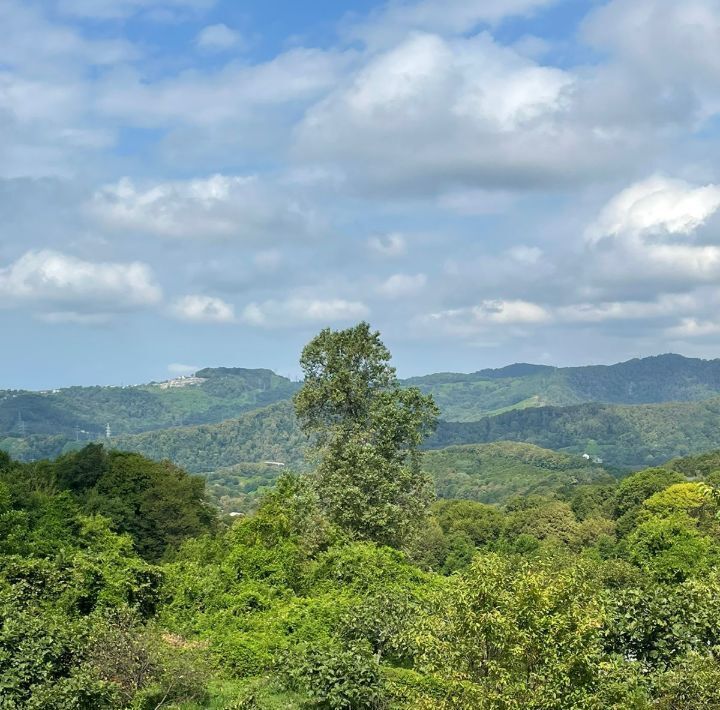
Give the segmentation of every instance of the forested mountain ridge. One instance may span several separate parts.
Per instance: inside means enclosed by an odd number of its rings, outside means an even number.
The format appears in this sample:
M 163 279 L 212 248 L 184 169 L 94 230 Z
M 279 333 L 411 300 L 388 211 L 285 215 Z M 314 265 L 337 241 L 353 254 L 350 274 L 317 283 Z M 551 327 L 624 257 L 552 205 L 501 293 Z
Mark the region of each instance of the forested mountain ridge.
M 471 374 L 443 373 L 408 379 L 405 384 L 418 387 L 421 391 L 432 394 L 441 410 L 443 419 L 450 421 L 473 421 L 509 410 L 551 405 L 562 406 L 592 402 L 616 404 L 645 404 L 681 401 L 700 401 L 720 395 L 720 359 L 706 360 L 671 354 L 665 354 L 609 365 L 596 365 L 562 368 L 521 363 L 494 370 L 482 370 Z
M 443 373 L 401 381 L 402 386 L 416 386 L 424 393 L 433 395 L 441 410 L 440 426 L 427 445 L 431 448 L 506 440 L 531 443 L 546 448 L 599 456 L 611 465 L 638 467 L 720 447 L 720 360 L 698 360 L 675 355 L 665 355 L 613 365 L 566 368 L 521 364 L 466 375 Z M 110 422 L 113 447 L 130 449 L 157 459 L 167 458 L 195 472 L 208 472 L 235 465 L 275 459 L 297 466 L 302 462 L 304 439 L 296 428 L 290 398 L 300 385 L 265 369 L 219 368 L 198 371 L 195 377 L 134 387 L 79 387 L 42 393 L 0 392 L 0 447 L 21 461 L 49 457 L 74 449 L 104 433 L 105 424 Z M 624 399 L 643 403 L 617 404 Z
M 473 422 L 451 422 L 440 420 L 436 433 L 426 442 L 430 448 L 439 448 L 455 444 L 478 443 L 506 440 L 532 443 L 546 448 L 577 453 L 587 452 L 615 466 L 630 466 L 657 465 L 672 458 L 696 454 L 720 447 L 720 397 L 698 402 L 673 402 L 660 404 L 622 405 L 592 403 L 561 407 L 545 407 L 510 411 Z
M 128 434 L 180 426 L 217 423 L 291 397 L 300 385 L 267 369 L 225 368 L 200 369 L 193 377 L 143 385 L 74 387 L 38 392 L 19 390 L 0 390 L 0 435 L 55 436 L 88 440 L 104 432 L 109 422 L 113 434 Z M 522 363 L 470 373 L 439 373 L 402 380 L 401 385 L 418 387 L 423 393 L 432 394 L 446 421 L 474 421 L 510 410 L 546 406 L 565 406 L 590 402 L 618 404 L 638 404 L 705 400 L 720 395 L 720 360 L 704 360 L 674 355 L 662 355 L 606 366 L 588 366 L 564 368 Z
M 436 449 L 454 445 L 477 444 L 505 441 L 530 443 L 548 449 L 598 456 L 611 466 L 637 467 L 645 465 L 657 465 L 673 458 L 699 453 L 720 447 L 720 397 L 705 401 L 639 405 L 583 404 L 566 407 L 541 407 L 510 411 L 473 422 L 451 422 L 441 419 L 434 434 L 426 441 L 426 448 Z M 305 440 L 298 429 L 289 402 L 280 402 L 267 408 L 242 414 L 240 418 L 216 424 L 171 429 L 113 438 L 112 445 L 158 459 L 167 458 L 193 472 L 206 472 L 240 463 L 273 459 L 296 466 L 302 462 Z
M 544 448 L 600 457 L 609 466 L 632 467 L 659 464 L 673 458 L 695 454 L 720 447 L 720 397 L 706 401 L 640 405 L 617 405 L 592 403 L 561 407 L 551 406 L 513 410 L 471 422 L 451 422 L 441 419 L 434 435 L 427 440 L 426 447 L 436 449 L 449 446 L 507 441 L 531 443 Z M 298 428 L 289 401 L 281 401 L 271 406 L 246 412 L 235 418 L 215 424 L 168 428 L 131 435 L 114 436 L 107 442 L 111 447 L 139 452 L 154 459 L 168 459 L 192 472 L 205 473 L 240 464 L 276 460 L 298 468 L 303 464 L 305 440 Z M 17 459 L 30 460 L 54 456 L 82 445 L 72 438 L 60 436 L 8 437 L 0 444 Z
M 133 386 L 108 386 L 74 387 L 40 392 L 0 390 L 0 434 L 13 435 L 22 434 L 52 436 L 62 435 L 83 440 L 104 432 L 107 423 L 114 434 L 133 433 L 176 426 L 218 422 L 235 417 L 245 411 L 262 407 L 291 397 L 299 385 L 267 369 L 225 368 L 204 368 L 191 377 Z

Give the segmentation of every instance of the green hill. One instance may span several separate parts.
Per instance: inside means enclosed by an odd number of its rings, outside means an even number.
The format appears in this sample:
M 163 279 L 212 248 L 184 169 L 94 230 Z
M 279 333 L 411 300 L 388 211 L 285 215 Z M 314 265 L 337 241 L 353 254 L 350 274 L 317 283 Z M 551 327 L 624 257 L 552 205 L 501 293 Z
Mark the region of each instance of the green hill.
M 503 441 L 494 443 L 456 446 L 424 452 L 423 467 L 434 478 L 437 495 L 442 498 L 455 498 L 476 500 L 485 503 L 502 503 L 515 496 L 533 494 L 545 494 L 562 487 L 593 482 L 611 482 L 615 479 L 605 469 L 578 456 L 553 451 L 530 444 Z
M 511 411 L 474 422 L 440 422 L 436 433 L 428 442 L 429 448 L 440 448 L 455 444 L 478 443 L 506 440 L 531 443 L 547 448 L 580 454 L 586 452 L 600 457 L 613 466 L 630 466 L 657 465 L 673 458 L 695 454 L 720 447 L 720 397 L 706 401 L 640 405 L 585 404 L 566 407 L 546 407 Z
M 437 432 L 428 440 L 426 448 L 435 449 L 458 445 L 511 441 L 533 444 L 548 449 L 576 454 L 588 453 L 601 458 L 610 466 L 631 467 L 660 464 L 670 459 L 720 448 L 720 397 L 708 401 L 643 405 L 584 404 L 567 407 L 544 407 L 510 411 L 473 422 L 439 422 Z M 265 409 L 249 412 L 236 419 L 217 424 L 169 429 L 112 439 L 114 446 L 142 453 L 153 458 L 167 458 L 194 472 L 206 472 L 244 462 L 275 460 L 294 465 L 302 464 L 304 440 L 296 425 L 290 402 L 281 402 Z
M 93 439 L 103 434 L 108 422 L 114 434 L 127 434 L 186 425 L 217 423 L 256 409 L 290 398 L 299 385 L 266 369 L 208 368 L 197 372 L 195 377 L 128 387 L 73 387 L 43 392 L 0 390 L 0 436 L 64 436 L 68 441 Z M 468 422 L 518 409 L 571 405 L 592 402 L 619 404 L 640 404 L 679 401 L 702 401 L 720 395 L 720 360 L 702 360 L 673 355 L 662 355 L 608 366 L 557 368 L 542 365 L 518 364 L 495 370 L 482 370 L 471 374 L 441 373 L 403 380 L 403 384 L 416 387 L 434 396 L 445 420 Z
M 104 433 L 107 422 L 115 434 L 135 433 L 176 426 L 219 422 L 290 397 L 298 387 L 297 383 L 266 369 L 222 368 L 208 368 L 198 371 L 193 378 L 180 378 L 163 383 L 124 387 L 74 387 L 44 392 L 0 391 L 0 435 L 63 436 L 69 439 L 93 439 Z
M 517 364 L 495 370 L 483 370 L 469 374 L 443 373 L 409 379 L 404 382 L 433 395 L 442 412 L 443 419 L 450 421 L 476 421 L 488 415 L 499 414 L 509 410 L 551 405 L 562 406 L 591 402 L 619 404 L 643 404 L 679 401 L 700 401 L 720 395 L 720 360 L 704 360 L 669 354 L 639 359 L 608 366 L 590 366 L 563 368 L 525 364 Z
M 207 472 L 241 463 L 260 463 L 267 460 L 278 461 L 293 466 L 301 465 L 304 458 L 304 437 L 297 426 L 290 401 L 245 413 L 238 418 L 219 423 L 189 427 L 179 427 L 112 438 L 112 445 L 116 448 L 138 452 L 154 459 L 169 459 L 189 471 L 199 473 Z
M 427 441 L 426 449 L 437 449 L 457 445 L 510 441 L 527 443 L 573 454 L 587 453 L 601 458 L 609 466 L 634 467 L 660 464 L 671 459 L 720 448 L 720 397 L 706 401 L 640 405 L 583 404 L 566 407 L 544 407 L 517 409 L 471 422 L 452 422 L 441 420 L 436 433 Z M 282 401 L 268 407 L 243 413 L 239 417 L 214 424 L 170 428 L 114 437 L 110 440 L 113 447 L 135 451 L 156 459 L 169 459 L 192 472 L 207 472 L 241 463 L 275 460 L 294 466 L 302 465 L 304 438 L 297 428 L 290 401 Z M 72 439 L 61 437 L 8 437 L 0 440 L 0 446 L 22 460 L 53 456 L 81 445 Z
M 503 503 L 516 495 L 547 494 L 567 486 L 595 482 L 612 482 L 616 479 L 604 468 L 578 456 L 552 451 L 530 444 L 511 442 L 498 442 L 487 444 L 471 444 L 424 452 L 423 467 L 433 478 L 438 497 L 448 499 L 467 499 L 487 503 Z M 207 488 L 209 496 L 225 512 L 246 512 L 253 507 L 262 493 L 266 491 L 286 468 L 261 462 L 236 464 L 206 474 Z

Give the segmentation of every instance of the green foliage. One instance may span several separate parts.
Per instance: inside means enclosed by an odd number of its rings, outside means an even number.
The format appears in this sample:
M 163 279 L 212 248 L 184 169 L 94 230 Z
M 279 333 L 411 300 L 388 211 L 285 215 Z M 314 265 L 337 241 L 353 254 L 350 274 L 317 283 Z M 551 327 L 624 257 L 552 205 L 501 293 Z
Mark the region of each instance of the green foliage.
M 486 370 L 469 374 L 444 373 L 413 378 L 406 383 L 434 397 L 441 409 L 444 419 L 451 421 L 475 421 L 489 415 L 549 405 L 565 406 L 588 402 L 599 402 L 619 404 L 640 404 L 706 400 L 720 395 L 720 362 L 686 358 L 676 355 L 663 355 L 606 366 L 562 368 L 523 364 L 518 364 L 497 370 Z
M 554 567 L 528 564 L 491 555 L 477 557 L 441 600 L 442 612 L 428 623 L 422 666 L 446 682 L 454 700 L 447 707 L 470 708 L 580 708 L 593 693 L 603 655 L 602 640 L 604 610 L 598 586 L 582 566 Z
M 383 688 L 379 664 L 368 644 L 357 643 L 346 647 L 336 647 L 331 645 L 326 647 L 310 646 L 299 647 L 289 657 L 285 671 L 290 687 L 297 689 L 308 699 L 303 706 L 325 710 L 368 710 L 385 707 Z
M 196 373 L 196 380 L 178 380 L 173 387 L 154 384 L 125 387 L 74 387 L 46 392 L 0 391 L 0 434 L 18 434 L 18 412 L 22 416 L 26 432 L 36 435 L 62 435 L 73 441 L 81 432 L 83 437 L 104 434 L 106 422 L 110 422 L 114 433 L 140 432 L 165 427 L 217 422 L 234 417 L 245 411 L 262 407 L 290 397 L 299 385 L 266 369 L 222 368 L 207 368 Z
M 599 404 L 591 403 L 561 407 L 547 406 L 511 411 L 469 422 L 440 421 L 435 435 L 428 440 L 428 447 L 437 448 L 460 444 L 479 443 L 507 440 L 530 443 L 547 448 L 581 454 L 591 449 L 608 463 L 619 467 L 657 465 L 672 458 L 717 448 L 720 443 L 720 399 L 715 398 L 698 402 L 673 402 L 661 404 L 627 405 Z
M 628 538 L 627 542 L 631 560 L 645 569 L 657 579 L 663 581 L 682 581 L 707 568 L 710 562 L 708 557 L 713 541 L 701 534 L 693 520 L 684 513 L 675 513 L 665 517 L 653 516 L 638 526 Z
M 115 437 L 112 442 L 118 449 L 135 451 L 156 460 L 168 459 L 191 472 L 208 472 L 242 463 L 260 464 L 265 461 L 275 461 L 294 466 L 302 465 L 304 458 L 305 439 L 297 424 L 290 401 L 281 403 L 243 414 L 236 419 L 227 420 L 217 424 L 166 429 L 130 436 Z
M 65 452 L 58 460 L 19 463 L 0 453 L 0 707 L 60 710 L 102 708 L 256 709 L 361 708 L 484 710 L 692 710 L 718 707 L 720 636 L 720 496 L 717 452 L 648 469 L 618 480 L 598 463 L 516 442 L 463 446 L 427 453 L 421 466 L 419 447 L 437 412 L 422 391 L 400 387 L 378 334 L 364 324 L 346 331 L 324 331 L 304 351 L 305 386 L 296 397 L 300 424 L 310 436 L 318 464 L 310 474 L 290 475 L 262 461 L 302 459 L 301 431 L 287 403 L 244 414 L 235 422 L 139 435 L 154 454 L 181 456 L 206 473 L 216 501 L 241 514 L 218 521 L 205 500 L 203 481 L 170 464 L 95 445 Z M 710 390 L 709 368 L 669 357 L 588 371 L 520 365 L 470 376 L 441 375 L 418 382 L 459 400 L 467 415 L 474 397 L 512 411 L 453 430 L 493 436 L 513 422 L 546 438 L 594 455 L 612 450 L 627 456 L 692 446 L 717 435 L 700 422 L 684 431 L 683 406 L 711 415 L 715 403 L 609 408 L 593 404 L 569 412 L 536 407 L 528 381 L 560 396 L 640 401 L 673 393 L 702 398 Z M 234 406 L 251 391 L 273 397 L 282 386 L 265 371 L 216 370 L 199 372 L 201 380 L 154 397 L 152 387 L 123 396 L 146 403 L 148 417 L 159 401 L 177 413 L 219 399 Z M 648 367 L 667 376 L 659 395 L 648 387 Z M 445 498 L 429 506 L 428 472 Z M 31 400 L 41 409 L 55 394 Z M 10 437 L 29 449 L 35 444 L 29 438 Z M 689 366 L 696 378 L 679 382 Z
M 465 498 L 486 503 L 502 503 L 515 495 L 544 494 L 557 490 L 565 486 L 591 482 L 614 482 L 613 477 L 600 466 L 579 457 L 547 450 L 530 444 L 511 442 L 499 442 L 488 444 L 471 444 L 424 452 L 423 467 L 434 479 L 438 496 L 442 498 Z
M 418 448 L 435 423 L 437 410 L 431 398 L 425 397 L 416 389 L 400 389 L 394 370 L 389 364 L 390 354 L 380 340 L 378 332 L 371 332 L 367 322 L 341 331 L 324 330 L 304 348 L 300 363 L 305 377 L 303 385 L 295 397 L 296 415 L 304 432 L 312 437 L 312 448 L 319 462 L 314 478 L 320 504 L 330 520 L 353 537 L 399 546 L 409 538 L 420 523 L 431 500 L 430 480 L 421 472 Z

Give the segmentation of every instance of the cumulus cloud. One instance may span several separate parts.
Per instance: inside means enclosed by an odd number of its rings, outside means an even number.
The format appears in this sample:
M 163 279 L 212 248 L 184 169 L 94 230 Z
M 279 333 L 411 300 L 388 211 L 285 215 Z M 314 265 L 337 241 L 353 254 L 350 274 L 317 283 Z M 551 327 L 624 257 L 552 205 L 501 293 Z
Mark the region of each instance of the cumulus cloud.
M 220 51 L 224 51 L 243 46 L 243 39 L 241 34 L 224 24 L 220 23 L 204 27 L 198 34 L 195 41 L 196 46 L 201 50 L 213 52 Z
M 666 100 L 683 102 L 677 110 L 701 118 L 717 111 L 720 106 L 717 95 L 720 84 L 720 61 L 717 50 L 720 40 L 720 5 L 714 0 L 684 0 L 678 3 L 671 0 L 613 0 L 599 6 L 585 18 L 582 28 L 582 37 L 589 44 L 611 54 L 611 63 L 621 68 L 627 74 L 635 77 L 639 87 L 643 84 L 660 90 Z
M 139 262 L 125 263 L 91 262 L 50 250 L 28 251 L 7 267 L 0 269 L 0 294 L 6 306 L 29 304 L 38 308 L 49 320 L 60 321 L 64 319 L 79 322 L 102 318 L 109 314 L 151 306 L 160 302 L 162 293 L 147 265 Z
M 605 292 L 632 291 L 647 298 L 659 292 L 686 290 L 705 283 L 715 283 L 720 277 L 720 245 L 699 241 L 699 231 L 720 208 L 720 187 L 714 184 L 696 185 L 665 177 L 655 176 L 629 186 L 610 200 L 587 230 L 585 235 L 587 246 L 583 271 L 587 284 Z
M 171 181 L 140 186 L 128 178 L 102 188 L 95 193 L 89 207 L 91 214 L 103 224 L 114 229 L 171 238 L 232 238 L 249 241 L 261 239 L 278 240 L 308 236 L 319 228 L 319 220 L 311 209 L 271 188 L 255 176 L 234 176 L 216 175 L 211 177 L 185 181 Z
M 575 113 L 578 77 L 566 70 L 541 65 L 496 42 L 486 32 L 472 37 L 450 39 L 427 33 L 417 33 L 385 51 L 375 54 L 338 89 L 310 109 L 297 130 L 297 153 L 302 158 L 343 168 L 356 182 L 377 188 L 391 186 L 413 191 L 442 192 L 457 186 L 516 189 L 566 183 L 609 173 L 625 163 L 628 144 L 626 134 L 606 130 Z
M 698 228 L 720 207 L 720 185 L 694 186 L 684 181 L 660 176 L 652 176 L 623 190 L 608 203 L 588 232 L 588 239 L 595 241 L 607 236 L 637 236 L 660 233 L 686 235 Z
M 203 295 L 187 295 L 178 299 L 173 305 L 171 310 L 173 315 L 180 320 L 199 323 L 231 323 L 235 321 L 234 307 L 226 302 L 219 298 Z
M 415 295 L 425 288 L 427 281 L 427 277 L 421 273 L 416 275 L 400 274 L 395 274 L 391 276 L 383 282 L 377 288 L 377 292 L 385 298 L 394 299 L 407 297 Z
M 242 313 L 242 320 L 250 325 L 270 328 L 277 327 L 291 327 L 296 325 L 315 324 L 326 325 L 342 322 L 348 322 L 363 319 L 369 315 L 369 308 L 362 302 L 339 299 L 319 299 L 296 297 L 283 300 L 270 300 L 262 302 L 252 302 L 245 307 Z
M 464 308 L 448 309 L 428 314 L 420 319 L 421 325 L 445 334 L 463 337 L 471 337 L 493 328 L 497 329 L 507 326 L 528 326 L 546 323 L 551 319 L 551 315 L 546 308 L 539 304 L 520 300 L 486 300 L 476 305 Z
M 692 317 L 687 317 L 682 319 L 679 323 L 665 330 L 665 335 L 670 338 L 677 339 L 689 339 L 720 335 L 720 322 L 708 320 L 704 320 Z
M 368 241 L 368 245 L 372 251 L 384 257 L 396 257 L 403 256 L 407 250 L 407 244 L 406 239 L 402 234 L 396 233 L 392 233 L 387 235 L 371 237 Z

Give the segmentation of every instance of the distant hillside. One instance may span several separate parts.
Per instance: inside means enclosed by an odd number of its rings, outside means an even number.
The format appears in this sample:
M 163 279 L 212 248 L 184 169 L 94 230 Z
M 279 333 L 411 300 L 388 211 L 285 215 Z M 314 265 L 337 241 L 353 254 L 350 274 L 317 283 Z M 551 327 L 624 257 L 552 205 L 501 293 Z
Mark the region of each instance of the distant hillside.
M 494 443 L 455 446 L 425 452 L 423 467 L 433 476 L 438 497 L 470 499 L 486 503 L 502 503 L 516 495 L 545 494 L 564 486 L 593 482 L 611 482 L 615 479 L 601 466 L 595 465 L 579 456 L 560 453 L 529 444 L 503 441 Z
M 565 406 L 590 402 L 599 402 L 615 404 L 648 404 L 652 403 L 702 401 L 720 395 L 720 360 L 703 360 L 669 354 L 635 360 L 608 366 L 591 366 L 564 368 L 525 364 L 517 364 L 496 370 L 484 370 L 469 374 L 444 373 L 408 379 L 404 382 L 433 395 L 441 409 L 443 418 L 449 421 L 476 421 L 488 415 L 501 414 L 509 410 L 548 406 Z
M 676 457 L 699 453 L 720 447 L 720 397 L 706 401 L 640 405 L 583 404 L 566 407 L 546 407 L 511 411 L 474 422 L 440 422 L 436 433 L 428 442 L 429 448 L 439 448 L 457 444 L 482 443 L 505 440 L 525 442 L 556 450 L 565 450 L 575 453 L 587 452 L 601 457 L 608 463 L 615 466 L 633 466 L 656 465 Z
M 120 449 L 136 451 L 154 459 L 169 459 L 191 472 L 202 473 L 241 463 L 257 463 L 267 460 L 279 461 L 294 467 L 303 464 L 305 438 L 297 427 L 291 402 L 281 402 L 268 407 L 243 414 L 238 418 L 215 424 L 167 429 L 113 438 L 112 445 Z
M 64 437 L 67 442 L 90 440 L 104 434 L 107 423 L 115 436 L 181 426 L 218 423 L 290 398 L 300 385 L 265 369 L 207 368 L 197 372 L 195 377 L 128 387 L 74 387 L 44 392 L 0 391 L 0 437 Z M 701 401 L 720 396 L 720 360 L 702 360 L 673 355 L 663 355 L 614 365 L 564 368 L 519 363 L 495 370 L 483 370 L 471 374 L 439 373 L 402 381 L 434 395 L 446 421 L 472 422 L 514 410 L 598 402 L 613 404 L 634 404 Z M 10 442 L 16 449 L 19 443 Z
M 534 444 L 544 448 L 576 454 L 588 453 L 600 457 L 610 466 L 634 467 L 664 463 L 670 459 L 720 448 L 720 397 L 708 401 L 644 405 L 585 404 L 568 407 L 545 407 L 511 411 L 474 422 L 439 422 L 437 432 L 428 440 L 426 448 L 435 449 L 458 445 L 510 441 Z M 212 471 L 239 463 L 275 460 L 294 465 L 302 464 L 304 439 L 297 427 L 290 402 L 282 402 L 267 408 L 247 413 L 236 419 L 213 425 L 171 429 L 112 439 L 115 446 L 137 451 L 153 458 L 168 458 L 193 472 Z
M 707 479 L 711 474 L 715 474 L 716 477 L 720 477 L 720 449 L 702 453 L 702 454 L 675 459 L 667 463 L 666 467 L 679 472 L 690 478 L 698 478 Z
M 219 422 L 290 397 L 297 388 L 297 384 L 266 369 L 222 368 L 207 368 L 197 372 L 195 378 L 179 378 L 169 382 L 127 387 L 74 387 L 46 392 L 0 391 L 0 435 L 60 436 L 85 440 L 104 433 L 107 422 L 114 434 L 134 433 L 183 425 Z
M 660 464 L 674 458 L 697 454 L 720 447 L 720 397 L 706 401 L 642 405 L 583 404 L 566 407 L 545 407 L 517 409 L 472 422 L 452 422 L 441 420 L 436 433 L 427 441 L 426 448 L 435 449 L 456 445 L 489 443 L 499 441 L 525 442 L 550 449 L 576 454 L 588 453 L 602 458 L 609 466 L 634 467 Z M 295 422 L 291 401 L 282 401 L 268 407 L 243 413 L 239 417 L 214 424 L 163 429 L 131 435 L 113 436 L 111 446 L 139 452 L 156 459 L 167 458 L 192 472 L 207 472 L 241 463 L 255 463 L 274 459 L 297 467 L 303 463 L 304 439 Z M 0 447 L 21 460 L 51 457 L 83 444 L 65 436 L 35 437 L 6 437 L 0 440 Z
M 488 503 L 503 503 L 514 496 L 532 494 L 547 494 L 564 487 L 591 482 L 611 482 L 615 479 L 601 466 L 593 464 L 579 456 L 555 452 L 532 445 L 513 442 L 499 442 L 488 444 L 456 446 L 438 450 L 425 451 L 423 459 L 423 468 L 433 477 L 438 497 L 468 499 Z M 254 506 L 262 493 L 268 489 L 286 468 L 262 463 L 240 463 L 207 474 L 207 487 L 209 495 L 227 513 L 234 511 L 246 512 Z
M 586 451 L 618 466 L 643 466 L 720 447 L 720 360 L 703 360 L 666 355 L 607 366 L 563 368 L 523 364 L 469 374 L 441 373 L 404 381 L 434 395 L 444 418 L 428 448 L 509 440 L 579 454 Z M 216 368 L 201 370 L 192 378 L 133 387 L 76 387 L 44 393 L 0 391 L 0 446 L 22 461 L 53 456 L 103 435 L 106 422 L 111 424 L 113 446 L 139 451 L 155 458 L 169 458 L 192 471 L 204 472 L 243 463 L 274 459 L 296 464 L 303 460 L 303 439 L 295 426 L 290 399 L 299 385 L 266 369 Z

